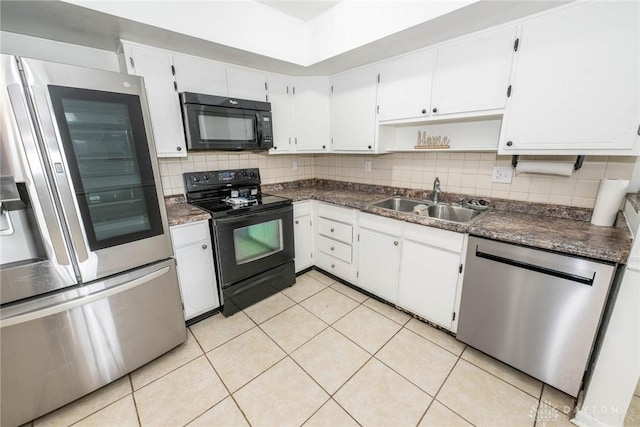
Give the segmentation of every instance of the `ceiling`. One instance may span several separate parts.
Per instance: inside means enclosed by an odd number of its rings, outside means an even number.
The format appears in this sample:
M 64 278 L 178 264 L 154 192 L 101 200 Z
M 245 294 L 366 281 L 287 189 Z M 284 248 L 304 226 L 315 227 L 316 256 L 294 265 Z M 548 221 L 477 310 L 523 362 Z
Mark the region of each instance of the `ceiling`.
M 536 13 L 568 2 L 570 0 L 416 0 L 399 3 L 378 0 L 312 1 L 282 1 L 262 0 L 258 2 L 246 0 L 237 3 L 226 1 L 136 1 L 32 0 L 0 0 L 0 30 L 112 51 L 118 51 L 122 39 L 257 69 L 291 75 L 328 75 L 394 56 Z M 197 26 L 207 30 L 208 16 L 195 16 L 193 11 L 200 7 L 215 7 L 216 11 L 222 10 L 233 11 L 241 5 L 250 6 L 259 12 L 254 18 L 258 20 L 265 16 L 271 21 L 264 24 L 274 32 L 263 31 L 259 28 L 250 28 L 233 34 L 233 30 L 211 35 L 191 31 L 198 19 L 204 24 Z M 407 22 L 411 23 L 411 11 L 433 5 L 442 9 L 432 18 L 420 23 L 393 27 L 395 21 L 380 13 L 377 18 L 373 12 L 385 5 L 399 5 L 390 10 L 397 14 L 405 12 Z M 252 46 L 251 42 L 277 48 L 286 53 L 297 54 L 304 49 L 315 51 L 324 49 L 333 36 L 335 49 L 325 49 L 325 55 L 308 63 L 266 53 Z M 137 5 L 139 13 L 134 20 L 118 15 L 125 5 Z M 296 34 L 303 34 L 309 29 L 316 29 L 315 39 L 299 40 Z M 228 18 L 241 29 L 246 23 L 237 12 Z M 350 45 L 338 46 L 343 38 L 356 37 L 364 35 Z M 164 23 L 156 20 L 159 8 L 165 10 L 166 19 Z M 178 16 L 170 14 L 172 5 L 182 7 Z M 346 12 L 368 19 L 355 19 L 339 15 Z M 389 25 L 388 32 L 374 32 L 383 24 Z M 96 10 L 97 4 L 103 4 L 108 13 Z M 269 39 L 270 34 L 281 35 L 280 39 L 273 41 Z M 218 14 L 218 22 L 224 24 L 225 14 Z M 229 37 L 233 35 L 245 45 L 241 46 Z M 182 25 L 177 29 L 170 29 L 175 22 Z
M 285 1 L 263 0 L 255 0 L 260 3 L 273 8 L 281 12 L 304 21 L 308 21 L 323 13 L 337 4 L 341 1 L 297 1 L 293 0 Z

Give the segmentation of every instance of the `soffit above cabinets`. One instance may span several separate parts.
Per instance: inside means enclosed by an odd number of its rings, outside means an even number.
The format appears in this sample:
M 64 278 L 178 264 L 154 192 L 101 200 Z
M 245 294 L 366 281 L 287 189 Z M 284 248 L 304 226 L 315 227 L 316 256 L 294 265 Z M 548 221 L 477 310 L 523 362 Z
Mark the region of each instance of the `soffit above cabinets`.
M 317 5 L 325 2 L 239 1 L 180 1 L 174 0 L 152 1 L 102 1 L 98 0 L 32 1 L 2 0 L 1 5 L 0 28 L 6 31 L 112 51 L 116 51 L 122 39 L 257 69 L 291 75 L 328 75 L 401 54 L 469 33 L 527 16 L 566 3 L 571 0 L 518 1 L 514 0 L 387 1 L 347 0 Z

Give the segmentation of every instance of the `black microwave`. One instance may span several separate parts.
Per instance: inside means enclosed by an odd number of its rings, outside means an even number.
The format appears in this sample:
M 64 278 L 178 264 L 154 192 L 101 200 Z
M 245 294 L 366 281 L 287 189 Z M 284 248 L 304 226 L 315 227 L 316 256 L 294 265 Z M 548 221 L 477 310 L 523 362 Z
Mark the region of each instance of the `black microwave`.
M 267 150 L 273 147 L 273 137 L 271 107 L 271 103 L 256 101 L 184 92 L 180 94 L 187 146 L 188 150 Z

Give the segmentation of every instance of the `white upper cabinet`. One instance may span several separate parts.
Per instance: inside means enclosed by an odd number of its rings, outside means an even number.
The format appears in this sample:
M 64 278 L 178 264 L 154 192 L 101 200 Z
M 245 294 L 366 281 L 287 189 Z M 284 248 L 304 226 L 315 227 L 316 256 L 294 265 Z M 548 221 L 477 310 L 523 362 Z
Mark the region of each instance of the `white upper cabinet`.
M 174 55 L 173 60 L 176 74 L 175 76 L 177 83 L 179 92 L 190 92 L 221 96 L 228 96 L 225 68 L 223 64 L 192 56 L 184 55 Z
M 267 98 L 267 80 L 266 75 L 260 72 L 228 66 L 226 70 L 227 72 L 227 80 L 229 96 L 236 98 L 259 101 L 265 102 Z
M 499 154 L 598 154 L 637 155 L 640 118 L 639 102 L 640 84 L 640 3 L 636 1 L 578 3 L 524 22 L 512 83 L 513 90 L 508 102 L 500 137 Z
M 172 69 L 173 65 L 173 59 L 170 53 L 155 49 L 142 47 L 123 43 L 125 58 L 128 72 L 144 78 L 155 145 L 158 157 L 186 157 L 187 153 L 178 94 L 176 90 L 176 83 Z
M 421 51 L 394 59 L 380 64 L 379 69 L 380 78 L 378 88 L 378 121 L 411 119 L 428 117 L 430 112 L 431 87 L 434 56 L 434 51 L 430 49 Z
M 268 99 L 271 104 L 271 108 L 273 120 L 273 136 L 274 140 L 272 152 L 290 152 L 293 148 L 293 113 L 292 88 L 290 79 L 286 76 L 268 75 Z
M 375 67 L 366 67 L 331 77 L 332 95 L 332 114 L 331 118 L 332 132 L 332 151 L 354 151 L 373 152 L 375 143 L 377 73 Z
M 511 64 L 516 36 L 516 27 L 508 27 L 503 29 L 475 34 L 469 37 L 439 46 L 436 50 L 431 105 L 431 112 L 433 116 L 457 113 L 467 113 L 504 108 L 507 96 Z
M 328 77 L 312 77 L 308 78 L 293 78 L 293 87 L 294 125 L 294 143 L 296 151 L 312 151 L 319 152 L 327 150 L 330 142 L 330 87 Z

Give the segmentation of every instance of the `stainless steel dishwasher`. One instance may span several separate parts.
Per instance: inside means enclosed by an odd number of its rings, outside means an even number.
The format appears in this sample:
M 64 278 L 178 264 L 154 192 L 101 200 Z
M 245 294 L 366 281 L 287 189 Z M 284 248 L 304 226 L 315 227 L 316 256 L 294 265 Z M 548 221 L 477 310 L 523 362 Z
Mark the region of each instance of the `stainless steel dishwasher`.
M 608 293 L 617 265 L 484 239 L 471 236 L 469 240 L 462 294 L 457 338 L 475 348 L 577 398 L 597 333 Z

